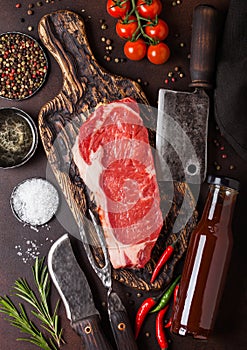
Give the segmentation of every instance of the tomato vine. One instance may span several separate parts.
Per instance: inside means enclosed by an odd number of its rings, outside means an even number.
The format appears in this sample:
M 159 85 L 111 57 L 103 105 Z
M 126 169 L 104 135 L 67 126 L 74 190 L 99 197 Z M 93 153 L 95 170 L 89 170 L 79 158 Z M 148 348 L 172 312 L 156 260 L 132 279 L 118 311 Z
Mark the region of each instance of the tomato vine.
M 158 17 L 162 10 L 162 4 L 160 0 L 107 0 L 107 12 L 112 16 L 119 19 L 116 25 L 116 33 L 121 38 L 127 40 L 124 46 L 124 52 L 127 58 L 131 60 L 140 60 L 146 56 L 151 63 L 156 64 L 163 64 L 169 59 L 170 53 L 170 49 L 163 41 L 167 38 L 169 31 L 167 23 Z

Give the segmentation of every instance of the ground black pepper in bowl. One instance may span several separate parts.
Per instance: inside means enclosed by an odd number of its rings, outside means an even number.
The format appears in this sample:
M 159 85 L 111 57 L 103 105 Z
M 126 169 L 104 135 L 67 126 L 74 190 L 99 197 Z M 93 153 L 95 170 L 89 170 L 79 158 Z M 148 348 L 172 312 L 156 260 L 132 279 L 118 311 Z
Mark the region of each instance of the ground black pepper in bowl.
M 41 86 L 43 84 L 47 74 L 47 59 L 43 50 L 37 41 L 31 37 L 25 34 L 16 32 L 9 32 L 0 35 L 0 97 L 12 100 L 21 100 L 32 96 Z

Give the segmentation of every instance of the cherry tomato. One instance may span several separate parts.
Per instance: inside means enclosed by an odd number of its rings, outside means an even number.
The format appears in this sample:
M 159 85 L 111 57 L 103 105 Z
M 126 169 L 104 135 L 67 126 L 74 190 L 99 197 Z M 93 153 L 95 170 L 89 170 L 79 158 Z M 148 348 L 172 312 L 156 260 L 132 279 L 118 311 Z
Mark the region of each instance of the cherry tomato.
M 167 23 L 161 19 L 158 18 L 157 23 L 156 21 L 154 25 L 152 22 L 148 22 L 147 25 L 144 30 L 147 35 L 152 38 L 157 40 L 162 41 L 168 36 L 169 30 Z
M 145 18 L 153 19 L 157 16 L 155 15 L 159 15 L 162 9 L 162 4 L 160 0 L 138 0 L 137 3 L 137 10 L 140 15 Z
M 107 12 L 113 17 L 118 18 L 124 17 L 126 14 L 130 9 L 130 1 L 128 0 L 108 0 L 106 8 L 107 8 Z
M 166 62 L 170 56 L 170 50 L 168 46 L 164 43 L 161 42 L 155 45 L 151 45 L 148 47 L 147 54 L 148 59 L 151 63 L 156 64 L 162 64 Z
M 124 53 L 128 59 L 133 60 L 137 61 L 142 59 L 145 57 L 147 49 L 146 43 L 142 39 L 138 39 L 135 41 L 127 41 L 124 46 Z
M 127 19 L 129 20 L 126 23 L 126 19 L 119 19 L 116 25 L 116 32 L 118 36 L 124 39 L 131 39 L 133 34 L 135 33 L 138 27 L 138 25 L 137 20 L 135 16 L 131 16 Z

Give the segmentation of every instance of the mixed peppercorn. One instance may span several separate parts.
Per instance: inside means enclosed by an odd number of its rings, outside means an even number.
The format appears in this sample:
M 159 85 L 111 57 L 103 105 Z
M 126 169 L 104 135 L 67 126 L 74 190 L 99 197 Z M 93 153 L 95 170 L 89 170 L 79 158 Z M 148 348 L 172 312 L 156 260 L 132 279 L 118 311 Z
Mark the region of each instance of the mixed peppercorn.
M 40 87 L 43 83 L 47 73 L 47 59 L 40 45 L 32 38 L 27 35 L 20 33 L 13 32 L 0 35 L 0 96 L 9 99 L 21 100 L 32 96 Z

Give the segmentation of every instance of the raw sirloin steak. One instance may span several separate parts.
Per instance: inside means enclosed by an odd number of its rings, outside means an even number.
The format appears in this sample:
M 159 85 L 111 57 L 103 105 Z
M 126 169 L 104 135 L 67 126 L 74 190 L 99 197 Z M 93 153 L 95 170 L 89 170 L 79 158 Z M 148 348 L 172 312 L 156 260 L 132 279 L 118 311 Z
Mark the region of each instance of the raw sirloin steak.
M 133 99 L 127 98 L 105 105 L 99 106 L 82 125 L 73 150 L 73 156 L 81 177 L 90 190 L 94 193 L 100 219 L 103 227 L 111 262 L 114 268 L 129 267 L 144 267 L 150 258 L 151 251 L 158 237 L 163 224 L 162 214 L 160 208 L 160 201 L 152 153 L 149 143 L 147 130 L 143 125 L 139 112 L 139 107 Z

